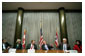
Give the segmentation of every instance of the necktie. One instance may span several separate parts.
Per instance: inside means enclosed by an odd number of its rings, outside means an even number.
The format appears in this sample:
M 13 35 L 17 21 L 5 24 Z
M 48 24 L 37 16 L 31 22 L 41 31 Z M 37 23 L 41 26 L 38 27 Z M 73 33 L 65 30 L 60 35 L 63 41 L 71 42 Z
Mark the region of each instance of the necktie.
M 32 45 L 30 49 L 33 49 L 33 45 Z

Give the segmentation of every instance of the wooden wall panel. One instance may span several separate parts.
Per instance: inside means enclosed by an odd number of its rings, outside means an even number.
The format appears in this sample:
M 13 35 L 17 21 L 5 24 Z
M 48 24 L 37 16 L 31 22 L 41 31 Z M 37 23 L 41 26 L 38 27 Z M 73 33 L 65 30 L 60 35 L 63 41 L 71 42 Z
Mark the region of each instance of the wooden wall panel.
M 71 47 L 71 49 L 73 49 L 73 45 L 74 45 L 76 40 L 81 40 L 82 42 L 82 13 L 76 12 L 78 13 L 72 12 L 74 13 L 68 12 L 70 13 L 66 13 L 66 19 L 67 27 L 68 39 L 69 43 Z
M 40 19 L 42 19 L 43 26 L 42 27 L 43 37 L 47 42 L 47 43 L 51 44 L 50 43 L 54 44 L 54 40 L 56 39 L 54 39 L 56 35 L 56 28 L 58 33 L 59 39 L 59 44 L 60 42 L 60 34 L 59 19 L 59 13 L 57 12 L 25 12 L 24 15 L 23 21 L 22 36 L 23 38 L 24 30 L 25 29 L 27 29 L 26 38 L 26 45 L 32 41 L 30 40 L 35 40 L 37 45 L 39 45 L 40 33 Z M 67 28 L 68 40 L 71 47 L 72 50 L 73 48 L 74 43 L 75 45 L 75 40 L 81 40 L 82 42 L 82 13 L 76 12 L 71 12 L 73 13 L 69 12 L 67 13 L 66 14 L 66 22 Z M 3 39 L 7 39 L 8 42 L 12 45 L 13 45 L 14 41 L 15 28 L 16 22 L 17 13 L 12 13 L 8 12 L 10 13 L 2 13 L 2 37 Z
M 54 44 L 54 41 L 55 41 L 55 36 L 56 36 L 56 29 L 58 31 L 58 36 L 60 34 L 60 28 L 59 28 L 59 16 L 57 12 L 26 12 L 26 13 L 24 13 L 24 20 L 23 20 L 23 29 L 22 29 L 22 34 L 24 34 L 23 30 L 24 31 L 24 29 L 27 29 L 27 33 L 26 33 L 26 42 L 27 44 L 31 42 L 31 40 L 35 40 L 37 45 L 39 46 L 39 39 L 40 39 L 40 21 L 42 19 L 42 32 L 43 32 L 43 38 L 44 38 L 44 40 L 46 40 L 48 44 Z M 59 36 L 59 40 L 60 40 L 60 36 Z M 23 35 L 22 36 L 23 36 Z M 55 45 L 54 46 L 55 46 Z
M 17 13 L 2 13 L 2 38 L 7 40 L 7 42 L 9 42 L 13 47 L 14 39 L 15 31 L 16 21 Z

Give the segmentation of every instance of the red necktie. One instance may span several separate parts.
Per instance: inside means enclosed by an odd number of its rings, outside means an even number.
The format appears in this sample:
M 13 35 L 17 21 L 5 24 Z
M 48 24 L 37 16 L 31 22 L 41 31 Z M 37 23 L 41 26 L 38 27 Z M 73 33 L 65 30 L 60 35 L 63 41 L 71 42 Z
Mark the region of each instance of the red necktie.
M 33 47 L 33 45 L 32 45 L 30 49 L 34 48 Z

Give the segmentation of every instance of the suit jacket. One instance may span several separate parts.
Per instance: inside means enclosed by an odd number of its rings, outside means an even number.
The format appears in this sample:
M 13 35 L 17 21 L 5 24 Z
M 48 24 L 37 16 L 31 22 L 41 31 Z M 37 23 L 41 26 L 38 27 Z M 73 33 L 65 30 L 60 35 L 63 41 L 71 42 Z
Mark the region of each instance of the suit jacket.
M 31 44 L 28 44 L 26 48 L 26 49 L 30 49 L 31 48 Z M 34 49 L 37 50 L 37 46 L 38 45 L 34 44 Z
M 50 51 L 53 47 L 48 44 L 47 45 L 47 46 Z M 45 45 L 44 43 L 42 46 L 42 50 L 46 50 Z
M 7 41 L 5 44 L 4 42 L 5 46 L 6 50 L 7 49 L 9 45 L 10 48 L 11 46 Z M 3 47 L 3 42 L 2 45 L 2 50 L 4 50 Z
M 62 50 L 63 50 L 63 43 L 59 44 L 59 49 Z M 71 49 L 69 44 L 67 44 L 67 50 L 70 50 Z
M 20 43 L 21 44 L 16 44 L 16 49 L 22 49 L 22 44 Z

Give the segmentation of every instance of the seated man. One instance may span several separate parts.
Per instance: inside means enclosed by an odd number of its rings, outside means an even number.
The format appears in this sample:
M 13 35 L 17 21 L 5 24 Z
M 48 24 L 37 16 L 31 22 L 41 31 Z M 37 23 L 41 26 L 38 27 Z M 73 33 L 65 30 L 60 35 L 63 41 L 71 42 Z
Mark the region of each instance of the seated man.
M 63 43 L 62 43 L 58 46 L 60 50 L 70 50 L 70 47 L 68 43 L 67 44 L 67 39 L 65 38 L 63 38 Z
M 53 45 L 51 45 L 47 44 L 45 40 L 43 41 L 42 50 L 51 50 L 53 47 Z
M 32 40 L 30 44 L 28 44 L 26 49 L 33 49 L 37 50 L 37 45 L 35 44 L 35 40 Z
M 21 40 L 19 39 L 17 39 L 16 44 L 16 49 L 22 49 L 22 47 Z
M 5 39 L 2 39 L 2 50 L 5 50 L 11 48 L 11 46 L 8 42 L 7 43 Z
M 73 50 L 77 50 L 78 52 L 82 52 L 82 45 L 80 40 L 76 40 L 76 44 L 74 45 Z

